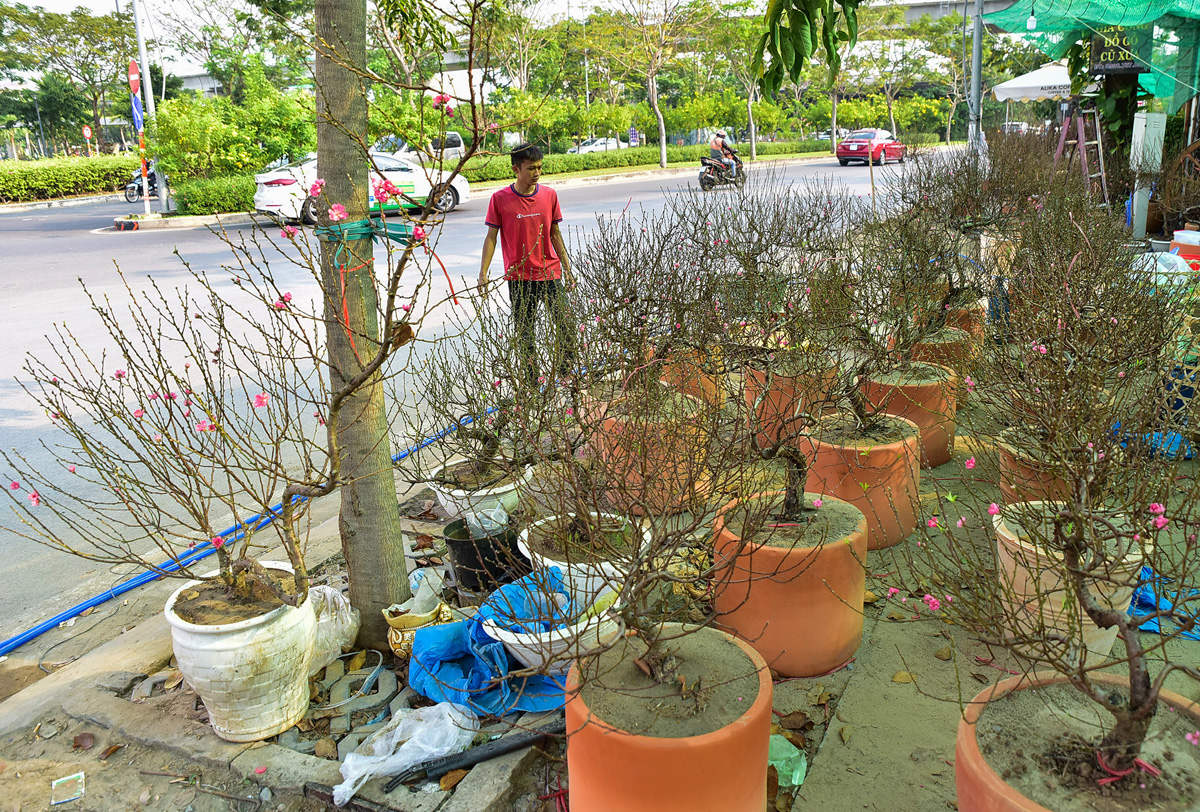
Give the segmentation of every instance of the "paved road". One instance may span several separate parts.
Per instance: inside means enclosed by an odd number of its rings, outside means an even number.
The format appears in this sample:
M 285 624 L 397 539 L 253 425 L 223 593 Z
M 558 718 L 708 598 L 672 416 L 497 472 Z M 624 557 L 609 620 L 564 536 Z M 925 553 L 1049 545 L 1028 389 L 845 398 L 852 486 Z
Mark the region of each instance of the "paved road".
M 143 289 L 151 282 L 168 289 L 192 282 L 183 260 L 197 271 L 209 272 L 222 288 L 229 287 L 231 249 L 206 229 L 111 232 L 112 218 L 132 210 L 123 201 L 0 215 L 0 314 L 5 346 L 0 356 L 0 450 L 16 449 L 38 464 L 50 460 L 40 444 L 55 442 L 55 433 L 47 416 L 39 412 L 21 388 L 25 355 L 47 356 L 47 334 L 65 323 L 91 353 L 113 347 L 79 284 L 81 280 L 94 295 L 110 297 L 115 305 L 129 298 L 116 268 L 120 267 L 132 289 Z M 8 531 L 14 520 L 5 506 L 0 521 L 0 641 L 123 578 L 125 574 L 32 543 Z M 695 185 L 695 174 L 647 179 L 558 184 L 569 243 L 596 227 L 597 217 L 661 206 L 666 192 Z M 478 197 L 448 217 L 436 249 L 456 287 L 470 285 L 477 275 L 486 199 Z M 300 302 L 315 296 L 318 287 L 305 270 L 290 262 L 299 252 L 287 243 L 282 251 L 268 244 L 262 251 L 282 290 L 289 290 Z M 831 175 L 847 184 L 851 194 L 869 194 L 868 170 L 864 167 L 840 167 L 831 159 L 782 168 L 786 179 Z M 448 287 L 439 269 L 432 279 L 432 297 L 445 296 Z M 230 228 L 233 240 L 252 239 L 255 230 L 250 225 Z M 11 478 L 0 461 L 0 482 Z M 713 194 L 733 195 L 732 190 L 716 190 Z M 497 257 L 492 274 L 500 270 Z

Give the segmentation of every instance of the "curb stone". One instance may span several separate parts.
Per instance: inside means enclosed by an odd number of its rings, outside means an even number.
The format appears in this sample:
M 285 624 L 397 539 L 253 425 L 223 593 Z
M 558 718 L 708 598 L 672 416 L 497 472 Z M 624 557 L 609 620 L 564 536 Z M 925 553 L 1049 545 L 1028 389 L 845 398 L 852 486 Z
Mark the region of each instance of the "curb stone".
M 169 229 L 187 229 L 210 226 L 224 226 L 243 225 L 257 222 L 255 214 L 247 212 L 212 215 L 200 215 L 145 219 L 133 219 L 129 216 L 114 217 L 114 229 L 120 232 Z M 260 215 L 258 219 L 267 219 L 266 215 Z
M 80 197 L 6 204 L 0 204 L 0 214 L 9 213 L 17 213 L 55 208 L 71 207 L 101 202 L 116 202 L 124 200 L 123 194 L 113 194 L 105 195 L 96 195 Z
M 154 709 L 118 698 L 104 691 L 94 689 L 75 694 L 62 704 L 62 711 L 74 719 L 91 723 L 117 732 L 130 740 L 151 748 L 165 750 L 209 767 L 228 769 L 236 758 L 249 748 L 250 744 L 236 744 L 220 740 L 208 725 L 172 717 Z

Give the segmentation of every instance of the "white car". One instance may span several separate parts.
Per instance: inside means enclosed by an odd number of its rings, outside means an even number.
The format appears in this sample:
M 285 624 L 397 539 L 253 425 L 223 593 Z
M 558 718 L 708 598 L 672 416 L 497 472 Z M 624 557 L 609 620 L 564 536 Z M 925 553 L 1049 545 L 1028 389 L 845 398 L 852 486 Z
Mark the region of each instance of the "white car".
M 616 138 L 591 138 L 584 141 L 577 146 L 567 150 L 568 154 L 584 154 L 596 152 L 629 148 L 629 144 Z
M 254 198 L 255 211 L 284 220 L 298 220 L 308 225 L 316 224 L 316 217 L 309 191 L 317 176 L 317 162 L 314 157 L 254 176 L 257 186 Z M 391 199 L 381 207 L 372 191 L 370 195 L 370 211 L 395 211 L 404 208 L 419 208 L 424 206 L 435 182 L 440 182 L 448 173 L 427 171 L 419 165 L 405 159 L 384 153 L 373 152 L 370 156 L 375 168 L 372 172 L 373 179 L 381 177 L 392 182 L 404 195 L 400 200 Z M 435 203 L 435 210 L 445 213 L 470 200 L 470 187 L 465 177 L 457 174 Z

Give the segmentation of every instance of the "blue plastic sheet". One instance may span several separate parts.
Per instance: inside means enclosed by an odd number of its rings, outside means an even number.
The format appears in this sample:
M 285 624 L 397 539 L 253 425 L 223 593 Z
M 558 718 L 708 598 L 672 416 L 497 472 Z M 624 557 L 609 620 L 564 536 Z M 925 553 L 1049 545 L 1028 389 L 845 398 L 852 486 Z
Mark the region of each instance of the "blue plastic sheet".
M 1133 450 L 1139 450 L 1151 457 L 1160 456 L 1166 459 L 1192 459 L 1195 453 L 1193 446 L 1177 431 L 1159 431 L 1146 433 L 1140 437 L 1136 437 L 1122 430 L 1120 421 L 1114 424 L 1112 431 L 1113 436 L 1118 439 L 1122 448 L 1130 448 L 1132 443 Z
M 1138 616 L 1162 610 L 1172 610 L 1179 597 L 1179 592 L 1163 590 L 1157 594 L 1154 585 L 1168 583 L 1170 579 L 1156 577 L 1150 566 L 1143 566 L 1140 574 L 1141 586 L 1135 591 L 1130 611 L 1136 623 Z M 1189 589 L 1185 596 L 1185 601 L 1190 601 L 1183 611 L 1190 617 L 1200 620 L 1200 589 Z M 1177 632 L 1177 625 L 1171 622 L 1167 631 L 1163 632 L 1158 618 L 1154 618 L 1138 625 L 1139 630 L 1172 634 Z M 1193 640 L 1200 640 L 1200 631 L 1193 630 L 1189 632 L 1180 632 L 1180 636 Z
M 522 666 L 512 663 L 503 644 L 494 640 L 483 631 L 482 620 L 490 618 L 512 631 L 545 631 L 565 625 L 574 608 L 558 567 L 530 575 L 495 591 L 480 608 L 476 616 L 459 622 L 422 628 L 416 631 L 409 668 L 409 685 L 420 694 L 436 701 L 448 701 L 468 706 L 478 714 L 501 716 L 515 711 L 540 712 L 561 708 L 565 702 L 565 679 L 545 676 L 511 677 L 509 671 Z M 551 602 L 553 595 L 559 595 L 559 601 Z

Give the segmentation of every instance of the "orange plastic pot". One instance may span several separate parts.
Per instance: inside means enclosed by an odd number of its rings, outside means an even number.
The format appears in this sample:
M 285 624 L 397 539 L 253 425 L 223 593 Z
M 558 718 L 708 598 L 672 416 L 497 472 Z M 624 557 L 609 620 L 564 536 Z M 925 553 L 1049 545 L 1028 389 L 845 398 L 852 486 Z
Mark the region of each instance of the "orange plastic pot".
M 997 443 L 1002 501 L 1006 505 L 1024 501 L 1062 501 L 1069 498 L 1070 490 L 1068 483 L 1049 468 L 1013 446 L 1002 441 Z
M 759 430 L 758 440 L 760 447 L 769 447 L 782 438 L 798 437 L 803 429 L 806 422 L 799 416 L 827 398 L 836 378 L 836 369 L 829 368 L 817 372 L 800 374 L 793 376 L 773 374 L 770 389 L 763 398 L 756 413 Z M 767 375 L 763 370 L 747 367 L 745 373 L 745 401 L 748 410 L 753 408 L 766 386 Z
M 1029 799 L 1012 787 L 993 770 L 981 753 L 976 735 L 976 726 L 988 702 L 1006 695 L 1012 691 L 1044 686 L 1066 681 L 1064 677 L 1054 672 L 1037 672 L 1028 676 L 1011 677 L 981 691 L 965 709 L 957 730 L 955 768 L 957 807 L 960 812 L 1055 812 Z M 1200 705 L 1176 693 L 1163 689 L 1160 693 L 1160 701 L 1200 721 Z M 1128 689 L 1128 679 L 1118 675 L 1092 671 L 1088 678 L 1094 681 Z
M 824 674 L 847 662 L 859 646 L 862 638 L 867 544 L 867 525 L 865 515 L 851 536 L 816 546 L 783 548 L 754 543 L 746 544 L 725 525 L 724 513 L 739 504 L 736 500 L 725 506 L 714 521 L 714 550 L 717 569 L 714 602 L 718 625 L 748 642 L 783 677 L 804 677 Z M 771 498 L 780 493 L 758 494 L 750 499 Z M 822 494 L 826 502 L 835 498 Z
M 709 490 L 710 476 L 704 465 L 708 432 L 703 419 L 703 405 L 691 416 L 673 420 L 654 421 L 619 415 L 618 402 L 614 401 L 609 407 L 598 431 L 592 437 L 592 443 L 603 461 L 605 472 L 615 484 L 609 488 L 607 495 L 610 502 L 619 512 L 630 512 L 636 515 L 655 514 L 673 514 L 692 509 Z
M 957 381 L 955 391 L 957 408 L 966 404 L 969 392 L 962 380 L 969 372 L 976 350 L 975 339 L 965 331 L 960 330 L 955 340 L 940 342 L 923 342 L 916 344 L 913 348 L 911 357 L 913 361 L 928 363 L 944 366 L 955 371 Z
M 963 330 L 968 333 L 978 342 L 984 340 L 987 334 L 986 325 L 986 311 L 982 305 L 976 304 L 971 306 L 948 311 L 945 326 Z
M 682 347 L 673 351 L 670 357 L 665 361 L 661 378 L 682 393 L 698 399 L 708 405 L 719 408 L 725 404 L 726 393 L 718 377 L 706 369 L 706 365 L 720 362 L 719 355 L 715 358 L 703 358 L 696 349 Z M 720 352 L 713 348 L 713 353 Z
M 772 685 L 769 671 L 761 656 L 744 642 L 729 636 L 749 657 L 759 676 L 759 693 L 747 712 L 725 727 L 707 734 L 684 738 L 661 738 L 638 735 L 616 728 L 593 713 L 579 693 L 580 678 L 577 665 L 571 669 L 567 681 L 566 724 L 568 739 L 568 761 L 571 812 L 697 812 L 704 809 L 725 812 L 762 812 L 767 802 L 767 762 L 772 710 Z
M 955 418 L 956 410 L 955 386 L 956 378 L 952 373 L 950 379 L 938 381 L 892 384 L 867 380 L 860 385 L 864 395 L 875 411 L 909 420 L 920 428 L 920 465 L 930 468 L 944 464 L 951 459 L 957 426 Z
M 902 440 L 865 448 L 832 444 L 809 437 L 801 441 L 800 448 L 810 462 L 805 486 L 807 491 L 833 496 L 856 506 L 864 513 L 868 532 L 868 550 L 874 550 L 893 546 L 908 537 L 916 528 L 916 514 L 919 501 L 920 459 L 918 427 L 908 420 L 915 434 Z

